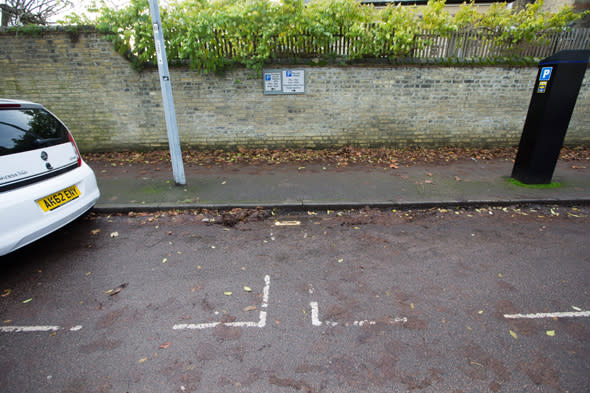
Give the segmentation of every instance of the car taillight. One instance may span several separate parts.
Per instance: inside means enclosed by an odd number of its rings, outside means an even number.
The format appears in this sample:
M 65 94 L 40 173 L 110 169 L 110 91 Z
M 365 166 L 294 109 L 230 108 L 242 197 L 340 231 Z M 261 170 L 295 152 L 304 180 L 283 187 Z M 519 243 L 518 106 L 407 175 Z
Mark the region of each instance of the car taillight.
M 73 146 L 77 155 L 77 165 L 79 168 L 82 164 L 82 159 L 79 150 L 75 141 L 72 135 L 68 129 L 68 138 L 70 142 Z

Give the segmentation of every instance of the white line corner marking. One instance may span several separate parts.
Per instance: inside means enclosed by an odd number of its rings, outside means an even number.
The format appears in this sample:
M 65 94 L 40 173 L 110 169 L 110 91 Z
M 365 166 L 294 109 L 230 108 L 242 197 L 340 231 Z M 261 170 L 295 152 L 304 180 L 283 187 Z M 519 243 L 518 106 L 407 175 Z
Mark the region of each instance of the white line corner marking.
M 263 291 L 263 298 L 261 306 L 262 309 L 259 314 L 259 322 L 231 322 L 227 323 L 219 322 L 192 324 L 178 324 L 173 326 L 173 330 L 185 330 L 190 329 L 195 330 L 200 330 L 214 328 L 219 325 L 231 327 L 255 327 L 262 328 L 266 326 L 268 302 L 269 302 L 270 280 L 270 276 L 266 275 L 264 278 L 265 284 Z
M 325 323 L 328 327 L 329 326 L 333 327 L 338 325 L 338 322 L 328 321 L 322 322 L 319 318 L 319 307 L 318 302 L 310 302 L 311 312 L 312 326 L 321 326 Z M 361 327 L 367 325 L 376 325 L 378 321 L 368 320 L 358 320 L 351 322 L 345 322 L 341 324 L 347 326 L 357 326 Z M 387 324 L 394 325 L 392 324 L 407 323 L 407 317 L 393 317 L 395 318 L 389 318 L 386 322 Z

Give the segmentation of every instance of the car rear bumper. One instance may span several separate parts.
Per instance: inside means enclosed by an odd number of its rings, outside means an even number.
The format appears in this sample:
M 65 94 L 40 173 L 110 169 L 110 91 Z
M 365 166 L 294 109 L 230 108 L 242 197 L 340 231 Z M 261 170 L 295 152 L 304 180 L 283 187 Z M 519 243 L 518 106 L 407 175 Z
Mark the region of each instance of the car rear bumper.
M 81 166 L 62 175 L 24 187 L 0 193 L 0 255 L 5 255 L 30 243 L 56 230 L 78 218 L 94 206 L 99 198 L 100 194 L 94 173 L 86 163 Z M 80 196 L 52 210 L 45 212 L 36 201 L 74 185 L 80 190 Z

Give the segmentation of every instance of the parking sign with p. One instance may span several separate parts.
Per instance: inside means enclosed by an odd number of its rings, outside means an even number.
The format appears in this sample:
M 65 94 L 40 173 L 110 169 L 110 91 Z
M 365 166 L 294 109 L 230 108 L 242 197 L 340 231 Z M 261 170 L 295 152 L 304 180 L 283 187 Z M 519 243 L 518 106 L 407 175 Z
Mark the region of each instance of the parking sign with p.
M 552 71 L 552 67 L 543 67 L 541 70 L 539 80 L 542 81 L 549 81 Z

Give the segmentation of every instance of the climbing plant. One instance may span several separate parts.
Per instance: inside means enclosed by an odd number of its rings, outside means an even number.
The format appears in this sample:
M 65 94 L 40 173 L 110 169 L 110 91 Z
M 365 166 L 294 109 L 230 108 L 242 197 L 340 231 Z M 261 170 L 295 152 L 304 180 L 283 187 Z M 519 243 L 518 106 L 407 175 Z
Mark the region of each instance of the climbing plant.
M 380 9 L 365 5 L 356 0 L 315 0 L 306 4 L 300 0 L 171 0 L 167 6 L 161 8 L 161 17 L 167 45 L 168 59 L 172 62 L 188 62 L 192 67 L 205 71 L 220 71 L 236 63 L 257 69 L 277 57 L 302 57 L 325 58 L 341 56 L 346 59 L 373 58 L 402 58 L 431 43 L 432 37 L 444 37 L 458 31 L 485 33 L 487 38 L 509 50 L 525 42 L 534 44 L 550 33 L 567 29 L 570 24 L 581 16 L 568 7 L 552 14 L 541 11 L 542 0 L 518 10 L 511 10 L 503 3 L 495 3 L 483 14 L 473 3 L 463 4 L 455 15 L 451 16 L 445 8 L 445 0 L 429 0 L 425 7 L 393 5 Z M 131 0 L 129 6 L 115 10 L 103 4 L 95 8 L 98 16 L 93 22 L 81 16 L 71 17 L 67 23 L 92 24 L 108 35 L 119 52 L 125 54 L 138 66 L 155 61 L 155 54 L 148 0 Z

